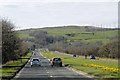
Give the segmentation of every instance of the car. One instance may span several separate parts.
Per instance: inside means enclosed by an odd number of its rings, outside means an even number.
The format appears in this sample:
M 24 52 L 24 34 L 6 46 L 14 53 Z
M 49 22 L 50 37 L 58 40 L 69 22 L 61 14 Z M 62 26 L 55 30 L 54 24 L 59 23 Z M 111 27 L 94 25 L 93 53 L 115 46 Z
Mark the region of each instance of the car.
M 96 59 L 95 55 L 91 55 L 91 58 L 89 59 Z
M 74 57 L 76 57 L 75 53 L 73 56 Z
M 33 58 L 31 61 L 31 67 L 34 66 L 41 66 L 41 60 L 38 58 Z
M 55 65 L 60 65 L 58 66 L 62 67 L 62 59 L 60 58 L 53 58 L 49 61 L 51 61 L 51 66 L 53 67 Z

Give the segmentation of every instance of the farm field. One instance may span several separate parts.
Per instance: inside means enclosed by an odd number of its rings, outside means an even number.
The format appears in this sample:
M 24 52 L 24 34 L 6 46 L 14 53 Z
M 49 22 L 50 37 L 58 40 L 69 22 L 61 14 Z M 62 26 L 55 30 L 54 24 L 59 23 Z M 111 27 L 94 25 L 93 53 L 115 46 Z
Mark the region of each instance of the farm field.
M 17 36 L 21 39 L 34 38 L 33 36 L 30 36 L 30 31 L 28 30 L 19 30 L 21 31 L 16 31 Z
M 67 38 L 68 43 L 69 41 L 72 42 L 101 42 L 105 44 L 111 41 L 111 40 L 115 40 L 113 39 L 119 36 L 118 35 L 119 30 L 113 30 L 101 31 L 103 30 L 99 31 L 93 31 L 94 35 L 92 33 L 91 35 L 91 31 L 86 31 L 84 27 L 80 28 L 82 27 L 78 28 L 80 27 L 62 27 L 58 28 L 55 27 L 51 28 L 44 28 L 34 29 L 28 30 L 18 31 L 18 35 L 21 39 L 34 38 L 34 36 L 30 36 L 30 33 L 38 31 L 47 31 L 49 37 L 50 36 L 65 36 L 63 37 Z M 68 36 L 65 34 L 74 34 L 74 36 Z M 86 34 L 84 33 L 89 33 L 90 32 L 90 34 Z
M 56 29 L 43 29 L 43 30 L 48 32 L 49 35 L 56 36 L 63 36 L 67 38 L 69 40 L 71 40 L 71 42 L 96 42 L 101 41 L 102 43 L 106 43 L 111 41 L 111 37 L 112 38 L 116 36 L 118 36 L 118 31 L 120 30 L 115 30 L 101 31 L 96 31 L 95 30 L 94 35 L 90 34 L 83 34 L 81 33 L 86 33 L 86 31 L 85 30 L 80 28 L 81 29 L 77 28 L 79 29 L 75 28 L 77 29 L 71 28 L 72 29 L 67 28 L 69 29 L 65 28 L 58 29 L 60 28 Z M 71 34 L 74 33 L 75 35 L 71 37 L 72 36 L 66 36 L 66 34 Z

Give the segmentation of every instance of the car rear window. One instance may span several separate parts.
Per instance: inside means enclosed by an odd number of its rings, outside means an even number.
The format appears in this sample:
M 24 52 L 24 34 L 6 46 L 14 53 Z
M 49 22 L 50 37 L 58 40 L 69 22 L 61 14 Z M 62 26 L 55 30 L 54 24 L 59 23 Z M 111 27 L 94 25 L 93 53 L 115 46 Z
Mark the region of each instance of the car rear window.
M 58 58 L 54 58 L 54 61 L 60 61 L 62 59 Z
M 33 59 L 33 61 L 39 61 L 39 59 Z

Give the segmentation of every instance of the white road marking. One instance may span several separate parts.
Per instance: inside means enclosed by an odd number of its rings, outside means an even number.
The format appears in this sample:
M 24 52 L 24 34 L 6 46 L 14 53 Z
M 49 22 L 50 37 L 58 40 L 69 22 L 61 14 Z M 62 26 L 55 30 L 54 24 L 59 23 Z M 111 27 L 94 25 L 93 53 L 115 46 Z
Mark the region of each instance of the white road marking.
M 89 78 L 92 78 L 94 76 L 90 76 L 86 73 L 81 71 L 78 71 L 72 68 L 65 67 L 66 69 L 71 70 L 74 72 L 79 73 L 77 74 L 83 75 Z
M 48 57 L 43 56 L 41 52 L 40 54 L 41 56 L 45 58 L 49 61 L 51 60 L 46 58 Z
M 52 77 L 54 76 L 49 76 Z
M 48 71 L 47 73 L 49 73 Z
M 90 76 L 86 73 L 81 71 L 78 71 L 72 68 L 66 67 L 65 68 L 69 70 L 77 73 L 78 74 L 83 75 L 89 78 L 92 78 L 94 76 Z M 46 58 L 48 57 L 43 56 L 41 52 L 40 54 L 42 57 Z M 49 73 L 46 68 L 45 68 L 47 73 Z M 49 61 L 50 61 L 50 59 L 46 59 Z M 52 75 L 49 77 L 54 77 Z M 72 56 L 71 54 L 70 56 Z M 64 65 L 64 64 L 63 63 L 63 65 Z

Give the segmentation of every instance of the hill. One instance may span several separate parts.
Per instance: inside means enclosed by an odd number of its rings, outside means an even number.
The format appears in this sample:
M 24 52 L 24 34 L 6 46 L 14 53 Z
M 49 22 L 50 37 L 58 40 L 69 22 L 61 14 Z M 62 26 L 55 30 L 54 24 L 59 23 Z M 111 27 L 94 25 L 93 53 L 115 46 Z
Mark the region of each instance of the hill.
M 24 39 L 29 38 L 34 38 L 34 36 L 30 36 L 30 33 L 41 31 L 45 31 L 47 32 L 49 36 L 62 36 L 68 39 L 67 41 L 78 42 L 94 42 L 101 41 L 102 43 L 106 43 L 110 41 L 112 38 L 112 40 L 116 38 L 117 38 L 118 34 L 118 31 L 120 30 L 116 29 L 102 28 L 90 26 L 59 26 L 57 27 L 49 27 L 43 28 L 33 29 L 29 29 L 17 31 L 19 33 L 19 37 L 23 39 L 24 37 Z
M 56 27 L 47 27 L 45 28 L 29 29 L 17 31 L 18 35 L 22 40 L 34 43 L 37 49 L 38 48 L 44 47 L 49 49 L 50 50 L 63 52 L 71 54 L 86 55 L 95 55 L 101 57 L 105 57 L 116 58 L 120 57 L 118 55 L 118 51 L 119 51 L 117 47 L 120 46 L 116 43 L 120 42 L 118 40 L 118 34 L 120 30 L 119 29 L 101 28 L 90 26 L 60 26 Z

